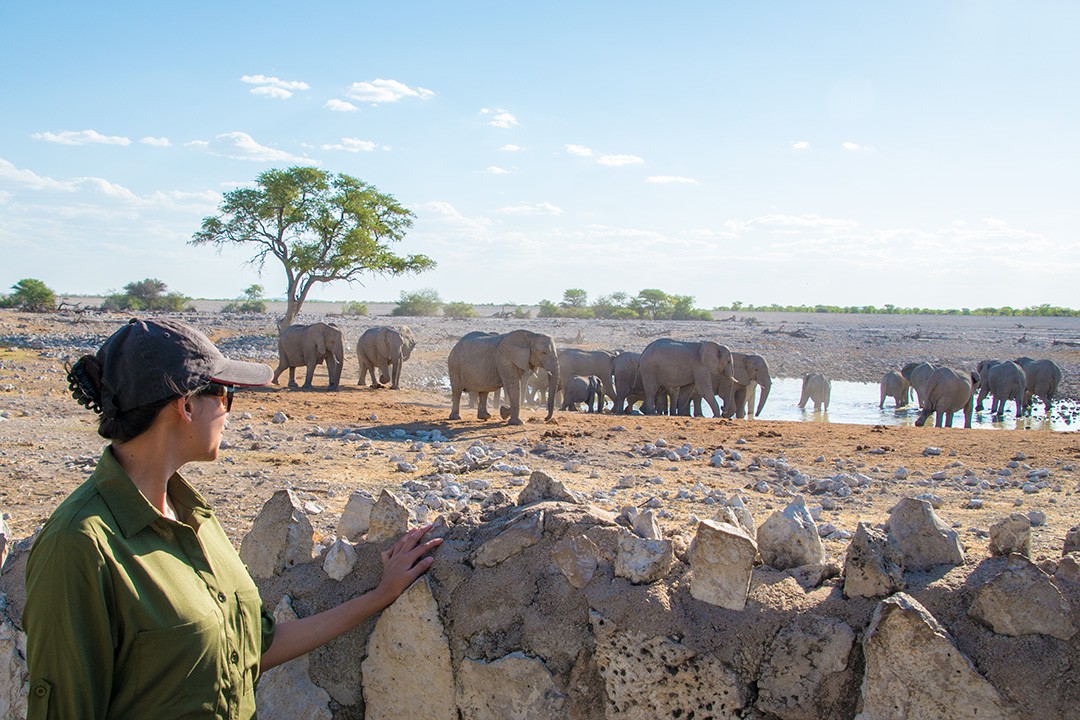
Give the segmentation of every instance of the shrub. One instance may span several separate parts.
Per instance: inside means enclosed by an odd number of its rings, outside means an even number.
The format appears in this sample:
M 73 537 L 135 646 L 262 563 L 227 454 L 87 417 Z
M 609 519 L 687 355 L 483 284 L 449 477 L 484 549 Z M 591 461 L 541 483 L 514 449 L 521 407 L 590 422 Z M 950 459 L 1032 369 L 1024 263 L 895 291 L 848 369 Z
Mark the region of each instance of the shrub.
M 13 307 L 32 312 L 46 312 L 55 310 L 57 304 L 55 294 L 43 281 L 31 278 L 26 278 L 19 281 L 12 286 L 13 292 L 5 298 L 5 306 Z
M 443 306 L 443 312 L 444 316 L 452 318 L 476 318 L 478 314 L 472 304 L 462 301 L 449 302 Z
M 437 316 L 442 306 L 442 301 L 435 289 L 424 289 L 414 292 L 401 291 L 399 303 L 392 311 L 392 316 Z
M 178 292 L 165 293 L 167 285 L 158 279 L 150 278 L 144 280 L 130 283 L 125 286 L 124 293 L 111 292 L 107 294 L 100 309 L 107 311 L 160 311 L 175 312 L 191 309 L 189 298 Z
M 264 291 L 262 285 L 254 284 L 245 289 L 244 298 L 237 301 L 226 304 L 220 311 L 224 313 L 265 313 L 267 309 L 267 304 L 262 297 Z
M 369 313 L 367 304 L 359 301 L 348 301 L 342 305 L 342 314 L 350 316 L 367 316 Z

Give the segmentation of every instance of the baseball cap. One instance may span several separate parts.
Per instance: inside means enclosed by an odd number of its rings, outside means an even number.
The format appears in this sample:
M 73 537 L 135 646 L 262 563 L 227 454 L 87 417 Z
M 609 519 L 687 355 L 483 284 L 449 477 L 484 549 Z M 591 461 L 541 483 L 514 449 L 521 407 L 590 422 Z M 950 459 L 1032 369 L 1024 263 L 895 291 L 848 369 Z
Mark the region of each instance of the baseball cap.
M 227 359 L 205 335 L 192 326 L 178 320 L 134 318 L 109 337 L 96 354 L 102 366 L 101 391 L 101 407 L 106 416 L 112 415 L 190 392 L 210 382 L 241 386 L 260 386 L 270 383 L 273 371 L 265 364 Z

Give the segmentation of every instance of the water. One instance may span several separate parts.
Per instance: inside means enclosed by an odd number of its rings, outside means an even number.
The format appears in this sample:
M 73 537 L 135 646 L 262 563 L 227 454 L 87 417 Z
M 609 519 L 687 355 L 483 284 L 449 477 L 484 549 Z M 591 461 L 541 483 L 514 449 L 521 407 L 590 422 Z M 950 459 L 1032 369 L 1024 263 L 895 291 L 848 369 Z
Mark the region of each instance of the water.
M 775 378 L 760 419 L 768 420 L 825 422 L 829 423 L 898 426 L 913 426 L 919 414 L 912 391 L 912 401 L 907 407 L 896 409 L 892 397 L 886 397 L 884 408 L 879 409 L 880 389 L 878 384 L 832 380 L 832 392 L 828 411 L 814 412 L 812 401 L 808 401 L 805 410 L 797 407 L 801 394 L 801 378 Z M 1032 416 L 1019 420 L 1021 428 L 1060 431 L 1080 431 L 1080 404 L 1068 401 L 1054 401 L 1051 418 L 1046 417 L 1041 403 L 1036 399 Z M 984 403 L 985 411 L 973 413 L 971 427 L 983 429 L 1017 429 L 1014 404 L 1007 403 L 1004 421 L 993 421 L 989 409 L 992 399 L 988 396 Z M 955 413 L 953 427 L 963 427 L 963 413 Z M 706 414 L 711 414 L 706 404 L 703 409 Z M 932 416 L 928 424 L 934 423 Z

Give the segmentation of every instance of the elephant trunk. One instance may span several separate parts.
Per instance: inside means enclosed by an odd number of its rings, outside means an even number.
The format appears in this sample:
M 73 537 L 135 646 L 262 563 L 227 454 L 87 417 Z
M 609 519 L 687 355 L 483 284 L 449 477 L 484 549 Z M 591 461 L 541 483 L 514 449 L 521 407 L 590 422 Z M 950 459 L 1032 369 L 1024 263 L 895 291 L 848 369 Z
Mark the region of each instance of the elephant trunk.
M 553 369 L 548 368 L 549 372 L 547 399 L 547 413 L 546 420 L 550 420 L 553 416 L 555 404 L 555 399 L 558 392 L 559 372 L 557 364 Z
M 759 416 L 763 409 L 771 388 L 771 379 L 763 379 L 759 384 L 761 390 L 761 394 L 755 413 L 755 417 Z
M 327 354 L 326 361 L 330 388 L 339 386 L 340 377 L 343 365 L 342 359 L 337 357 L 332 354 Z

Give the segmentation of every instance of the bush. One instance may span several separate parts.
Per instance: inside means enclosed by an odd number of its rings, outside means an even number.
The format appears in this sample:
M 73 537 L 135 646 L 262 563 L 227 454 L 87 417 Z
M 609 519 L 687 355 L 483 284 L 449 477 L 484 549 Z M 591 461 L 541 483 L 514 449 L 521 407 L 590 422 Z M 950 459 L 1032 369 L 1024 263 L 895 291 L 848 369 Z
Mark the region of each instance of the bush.
M 399 303 L 392 311 L 393 316 L 437 316 L 442 306 L 442 300 L 434 289 L 424 289 L 412 293 L 401 291 Z
M 123 311 L 157 311 L 176 312 L 191 309 L 189 298 L 178 292 L 165 293 L 166 287 L 165 283 L 152 277 L 141 281 L 133 282 L 126 285 L 123 293 L 111 292 L 107 294 L 100 309 L 114 312 Z
M 367 316 L 369 313 L 367 304 L 359 301 L 348 301 L 342 305 L 342 314 L 350 316 Z
M 462 301 L 454 301 L 443 306 L 443 312 L 444 316 L 452 318 L 473 318 L 479 316 L 472 304 Z
M 32 312 L 48 312 L 56 309 L 56 300 L 55 293 L 42 280 L 26 278 L 19 281 L 12 286 L 13 292 L 5 298 L 4 305 Z
M 267 310 L 267 304 L 263 298 L 264 289 L 261 285 L 253 284 L 246 289 L 244 293 L 244 298 L 234 302 L 229 303 L 222 308 L 220 312 L 227 313 L 265 313 Z

